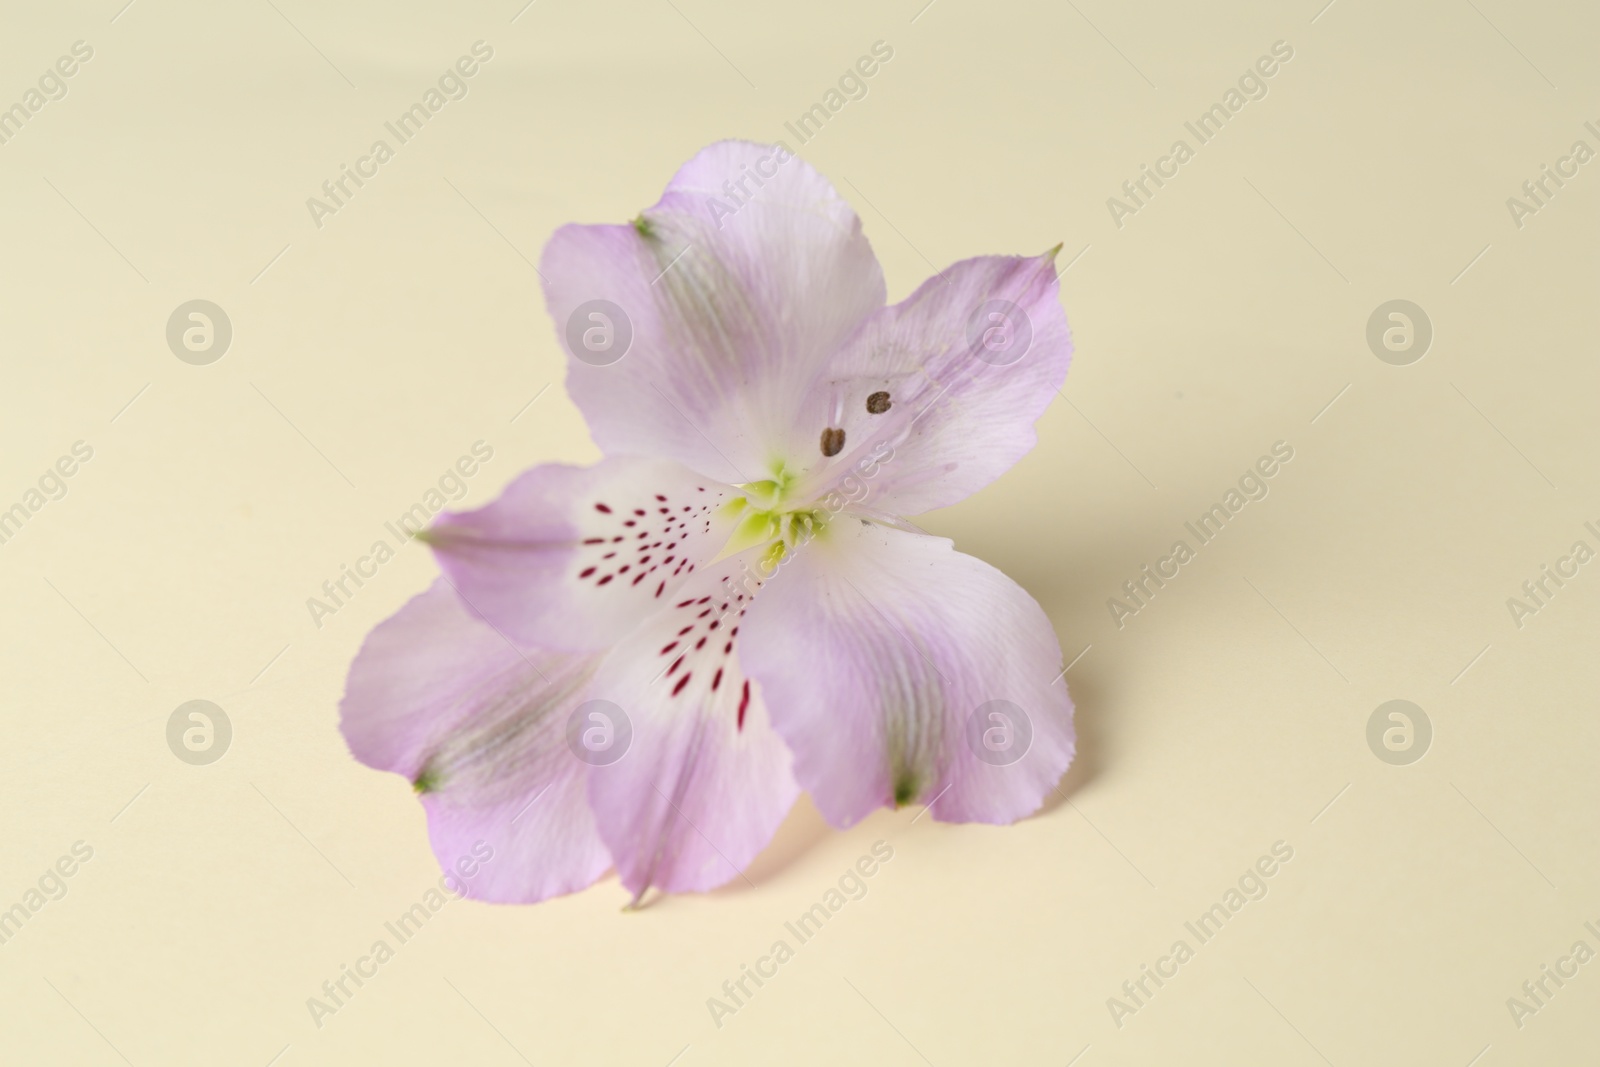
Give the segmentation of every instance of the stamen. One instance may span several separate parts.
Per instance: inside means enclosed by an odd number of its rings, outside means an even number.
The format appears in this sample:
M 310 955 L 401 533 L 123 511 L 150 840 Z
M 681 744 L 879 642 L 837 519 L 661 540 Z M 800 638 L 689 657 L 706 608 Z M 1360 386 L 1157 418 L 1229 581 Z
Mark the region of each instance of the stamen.
M 869 414 L 880 414 L 889 410 L 891 406 L 891 401 L 889 393 L 885 391 L 878 391 L 869 395 L 866 401 L 866 409 Z
M 826 457 L 831 457 L 838 454 L 843 449 L 845 441 L 845 431 L 841 428 L 827 428 L 822 431 L 820 442 L 821 452 Z

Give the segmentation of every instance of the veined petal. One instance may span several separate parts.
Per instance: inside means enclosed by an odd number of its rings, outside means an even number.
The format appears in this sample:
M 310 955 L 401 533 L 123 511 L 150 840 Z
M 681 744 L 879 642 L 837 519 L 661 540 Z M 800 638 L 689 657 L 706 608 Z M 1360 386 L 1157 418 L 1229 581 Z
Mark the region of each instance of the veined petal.
M 599 832 L 610 850 L 622 883 L 638 897 L 652 885 L 666 891 L 705 891 L 736 878 L 770 840 L 798 794 L 788 750 L 770 725 L 759 688 L 740 669 L 738 650 L 743 618 L 758 585 L 754 551 L 729 558 L 699 573 L 676 595 L 672 608 L 650 619 L 614 649 L 598 669 L 593 694 L 621 707 L 632 723 L 632 748 L 618 762 L 591 771 L 589 794 Z
M 815 169 L 775 146 L 729 141 L 708 146 L 675 174 L 660 202 L 629 225 L 565 226 L 552 237 L 540 262 L 548 309 L 569 351 L 567 390 L 587 418 L 592 436 L 606 454 L 660 454 L 725 481 L 742 483 L 768 477 L 773 460 L 794 453 L 795 405 L 850 333 L 885 301 L 883 276 L 853 210 Z M 599 365 L 593 354 L 573 349 L 598 299 L 621 308 L 632 341 L 620 360 Z M 621 332 L 612 312 L 602 308 L 600 321 Z M 813 448 L 820 428 L 802 427 Z M 614 332 L 605 344 L 622 343 Z
M 585 794 L 586 767 L 566 745 L 566 721 L 591 678 L 599 657 L 514 648 L 490 626 L 471 615 L 442 579 L 372 631 L 353 663 L 341 705 L 341 729 L 355 757 L 370 766 L 403 774 L 422 793 L 435 855 L 468 896 L 493 901 L 532 902 L 585 888 L 610 867 L 610 857 L 597 833 Z
M 868 506 L 885 514 L 910 515 L 953 504 L 997 478 L 1036 444 L 1035 422 L 1055 397 L 1068 369 L 1073 344 L 1060 303 L 1052 253 L 1037 257 L 983 257 L 959 262 L 929 280 L 904 301 L 875 314 L 838 354 L 804 405 L 802 422 L 843 430 L 845 446 L 837 455 L 813 468 L 808 480 L 813 486 L 864 483 Z
M 741 641 L 744 669 L 759 681 L 775 726 L 793 751 L 797 778 L 832 824 L 848 827 L 878 807 L 921 801 L 941 820 L 1009 823 L 1034 811 L 1071 761 L 1074 749 L 1071 703 L 1059 674 L 1062 657 L 1049 621 L 1035 601 L 1006 576 L 978 559 L 955 552 L 949 540 L 869 524 L 846 514 L 780 569 L 751 609 Z
M 609 647 L 646 614 L 668 604 L 674 591 L 725 544 L 733 521 L 720 510 L 734 494 L 730 487 L 702 478 L 673 461 L 614 456 L 590 468 L 546 464 L 523 473 L 493 503 L 472 512 L 443 514 L 426 535 L 451 583 L 472 610 L 516 642 L 581 652 Z

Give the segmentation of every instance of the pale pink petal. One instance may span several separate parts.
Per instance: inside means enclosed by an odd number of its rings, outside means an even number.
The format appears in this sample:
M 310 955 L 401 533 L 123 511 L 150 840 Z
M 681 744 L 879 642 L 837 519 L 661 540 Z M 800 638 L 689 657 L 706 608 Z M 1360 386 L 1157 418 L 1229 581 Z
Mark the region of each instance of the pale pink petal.
M 372 631 L 352 665 L 341 707 L 341 729 L 354 756 L 369 766 L 402 774 L 422 795 L 435 854 L 459 893 L 485 900 L 531 902 L 585 888 L 607 871 L 611 859 L 596 831 L 585 793 L 586 766 L 566 744 L 567 722 L 593 672 L 599 657 L 515 649 L 489 626 L 470 614 L 442 579 Z
M 1060 650 L 1046 615 L 1026 592 L 990 565 L 954 551 L 949 540 L 887 528 L 844 515 L 779 569 L 752 608 L 741 640 L 744 669 L 759 680 L 775 726 L 793 751 L 796 777 L 831 823 L 848 827 L 880 806 L 930 802 L 936 819 L 1007 824 L 1034 811 L 1070 763 L 1074 749 L 1071 703 L 1060 675 Z
M 593 696 L 615 702 L 632 724 L 632 747 L 622 759 L 591 771 L 589 793 L 599 831 L 611 851 L 622 883 L 638 897 L 651 885 L 667 891 L 705 891 L 735 878 L 768 843 L 798 794 L 787 749 L 770 724 L 760 691 L 740 670 L 738 650 L 744 614 L 760 581 L 744 569 L 752 551 L 701 571 L 676 595 L 671 609 L 651 618 L 607 656 L 597 673 Z
M 634 225 L 567 225 L 553 235 L 540 261 L 548 309 L 569 353 L 567 387 L 603 452 L 664 455 L 724 481 L 740 483 L 770 477 L 772 462 L 815 446 L 821 427 L 795 425 L 795 405 L 850 333 L 885 301 L 882 274 L 851 206 L 810 165 L 771 146 L 729 140 L 705 148 L 675 175 L 659 203 L 643 212 Z M 624 325 L 610 311 L 589 320 L 593 300 L 608 300 L 624 313 L 632 335 L 625 356 L 602 366 L 617 350 L 581 352 L 584 326 L 597 322 L 596 343 L 620 346 Z M 732 199 L 724 183 L 741 183 L 750 195 Z M 576 353 L 569 337 L 581 338 Z
M 1000 476 L 1036 443 L 1034 423 L 1054 399 L 1067 371 L 1072 347 L 1051 253 L 1036 258 L 986 257 L 959 262 L 924 283 L 910 298 L 875 315 L 836 357 L 801 409 L 805 425 L 838 427 L 846 433 L 843 451 L 825 460 L 813 442 L 810 486 L 826 485 L 882 514 L 911 515 L 955 503 Z
M 726 542 L 732 523 L 718 512 L 732 491 L 671 461 L 616 456 L 587 469 L 549 464 L 524 472 L 492 503 L 472 512 L 443 514 L 426 534 L 449 581 L 472 610 L 516 642 L 583 652 L 609 647 L 645 615 L 669 604 L 674 591 Z

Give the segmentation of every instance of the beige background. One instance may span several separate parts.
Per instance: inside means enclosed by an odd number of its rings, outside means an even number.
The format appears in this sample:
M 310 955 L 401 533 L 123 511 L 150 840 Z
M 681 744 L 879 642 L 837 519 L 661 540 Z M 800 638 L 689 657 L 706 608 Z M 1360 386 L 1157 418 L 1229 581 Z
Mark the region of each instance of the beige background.
M 1590 963 L 1519 1029 L 1505 1001 L 1599 922 L 1594 644 L 1600 564 L 1590 564 L 1519 630 L 1505 602 L 1600 520 L 1594 302 L 1600 164 L 1590 164 L 1519 230 L 1504 203 L 1598 119 L 1594 11 L 1555 2 L 1138 3 L 720 4 L 704 0 L 318 6 L 301 0 L 9 5 L 0 46 L 0 102 L 10 104 L 80 38 L 95 55 L 1 153 L 3 369 L 0 506 L 9 506 L 80 438 L 95 455 L 1 552 L 0 908 L 11 905 L 78 839 L 95 855 L 0 953 L 1 1059 L 16 1064 L 845 1064 L 1553 1064 L 1595 1059 L 1600 963 Z M 1081 758 L 1043 813 L 1012 828 L 948 827 L 907 808 L 834 833 L 804 800 L 745 882 L 623 915 L 616 881 L 534 908 L 452 903 L 319 1030 L 305 1004 L 438 877 L 406 783 L 353 763 L 335 726 L 344 671 L 365 633 L 431 580 L 428 555 L 410 546 L 319 630 L 304 604 L 479 438 L 496 449 L 467 498 L 482 503 L 526 465 L 597 456 L 561 385 L 561 357 L 529 264 L 558 224 L 630 218 L 700 146 L 728 135 L 772 140 L 880 38 L 895 56 L 802 152 L 856 205 L 898 300 L 937 266 L 975 254 L 1036 252 L 1058 242 L 1078 355 L 1033 453 L 995 486 L 924 523 L 1016 577 L 1053 618 L 1078 710 Z M 479 38 L 496 51 L 471 85 L 319 231 L 304 203 Z M 1296 455 L 1214 543 L 1120 630 L 1105 603 L 1279 439 Z M 895 859 L 734 1017 L 715 1028 L 705 1003 L 880 838 Z M 1119 230 L 1105 204 L 1280 39 L 1295 55 L 1228 127 Z M 1106 1003 L 1279 839 L 1295 858 L 1137 1014 L 1115 1025 Z M 1368 315 L 1394 297 L 1420 303 L 1436 330 L 1428 355 L 1410 367 L 1380 363 L 1363 339 Z M 221 762 L 192 768 L 166 748 L 168 714 L 194 697 L 224 706 L 235 735 Z M 235 338 L 219 363 L 190 367 L 166 348 L 166 318 L 193 297 L 223 306 Z M 1366 746 L 1368 715 L 1395 697 L 1425 708 L 1435 737 L 1421 762 L 1391 767 Z

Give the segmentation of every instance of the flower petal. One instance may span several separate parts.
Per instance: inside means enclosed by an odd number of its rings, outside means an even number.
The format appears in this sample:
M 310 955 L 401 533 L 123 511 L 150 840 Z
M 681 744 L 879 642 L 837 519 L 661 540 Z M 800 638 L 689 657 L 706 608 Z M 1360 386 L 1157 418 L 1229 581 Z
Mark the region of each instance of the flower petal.
M 589 793 L 599 831 L 611 851 L 622 883 L 638 897 L 652 885 L 667 891 L 705 891 L 735 878 L 770 840 L 798 794 L 788 750 L 771 727 L 759 689 L 741 672 L 737 647 L 743 616 L 760 583 L 745 570 L 755 551 L 728 559 L 696 575 L 678 594 L 671 609 L 649 620 L 620 644 L 599 667 L 593 694 L 621 707 L 632 725 L 632 747 L 621 760 L 591 771 Z
M 726 486 L 700 478 L 686 468 L 669 461 L 616 456 L 587 469 L 549 464 L 522 473 L 493 503 L 472 512 L 443 514 L 426 535 L 450 581 L 472 610 L 517 642 L 574 651 L 598 650 L 611 646 L 645 614 L 668 604 L 674 591 L 725 544 L 733 523 L 718 511 L 732 494 Z
M 567 390 L 587 418 L 592 436 L 606 454 L 663 454 L 725 481 L 742 483 L 768 477 L 773 459 L 794 452 L 794 406 L 849 334 L 885 301 L 883 277 L 854 211 L 813 168 L 775 146 L 729 141 L 707 146 L 675 175 L 660 202 L 631 225 L 565 226 L 552 237 L 540 262 L 548 308 L 569 352 Z M 580 351 L 589 322 L 609 324 L 605 345 L 620 344 L 623 329 L 631 329 L 631 342 L 619 361 L 595 366 L 595 353 Z M 627 324 L 589 318 L 596 300 L 610 301 L 626 315 Z M 820 427 L 802 427 L 813 449 Z
M 423 794 L 435 856 L 469 896 L 485 900 L 531 902 L 585 888 L 609 868 L 611 859 L 596 831 L 585 793 L 586 766 L 566 746 L 566 721 L 593 673 L 598 657 L 514 649 L 489 626 L 472 616 L 441 580 L 371 632 L 352 665 L 341 707 L 341 729 L 355 757 L 369 766 L 402 774 Z
M 930 803 L 936 819 L 1006 824 L 1033 812 L 1067 767 L 1075 750 L 1071 702 L 1059 677 L 1061 653 L 1048 619 L 1035 601 L 1009 578 L 976 558 L 955 552 L 949 540 L 882 527 L 844 515 L 779 569 L 752 609 L 741 642 L 745 670 L 760 682 L 775 725 L 794 753 L 796 776 L 832 824 L 849 826 L 884 804 Z
M 812 472 L 812 480 L 860 479 L 871 507 L 885 514 L 910 515 L 953 504 L 997 478 L 1036 444 L 1034 423 L 1055 398 L 1068 369 L 1073 344 L 1060 303 L 1052 252 L 1035 258 L 985 257 L 961 261 L 928 281 L 902 303 L 879 311 L 835 358 L 826 376 L 806 400 L 802 422 L 844 430 L 845 449 Z

